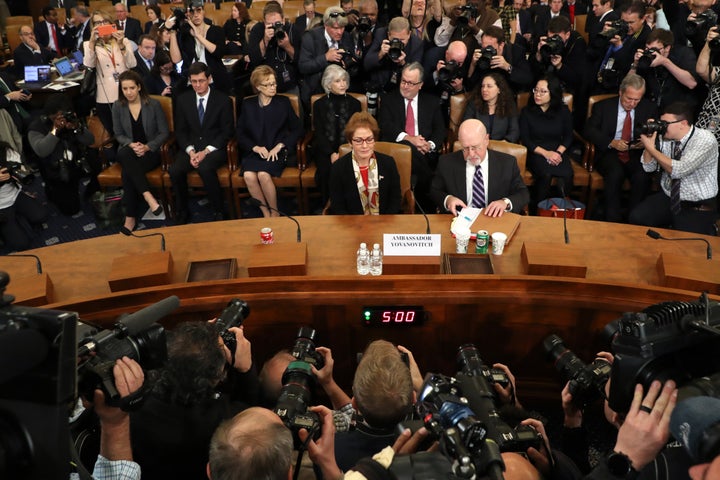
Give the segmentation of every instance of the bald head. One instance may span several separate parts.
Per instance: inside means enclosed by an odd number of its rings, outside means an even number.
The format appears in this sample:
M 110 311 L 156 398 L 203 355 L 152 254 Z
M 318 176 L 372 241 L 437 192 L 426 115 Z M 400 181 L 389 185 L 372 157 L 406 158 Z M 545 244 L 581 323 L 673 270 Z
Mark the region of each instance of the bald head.
M 468 119 L 461 124 L 458 131 L 458 139 L 463 149 L 463 154 L 466 161 L 474 165 L 481 163 L 486 156 L 489 139 L 486 128 L 482 122 L 476 119 Z
M 466 58 L 468 53 L 466 44 L 461 41 L 452 41 L 449 45 L 445 55 L 445 62 L 454 61 L 461 65 L 463 64 Z

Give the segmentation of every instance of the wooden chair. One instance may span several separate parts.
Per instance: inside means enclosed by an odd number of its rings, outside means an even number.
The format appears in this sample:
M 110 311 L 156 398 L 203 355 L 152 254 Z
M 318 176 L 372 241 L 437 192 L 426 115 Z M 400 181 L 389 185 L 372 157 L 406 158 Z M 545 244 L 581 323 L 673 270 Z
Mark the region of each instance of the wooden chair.
M 224 2 L 222 3 L 221 3 L 219 8 L 218 11 L 220 11 L 226 14 L 229 19 L 232 13 L 232 7 L 234 6 L 235 2 Z
M 311 190 L 317 190 L 317 185 L 315 178 L 317 168 L 315 162 L 310 162 L 308 156 L 308 146 L 311 150 L 311 142 L 314 136 L 314 132 L 312 129 L 312 121 L 311 121 L 309 130 L 302 142 L 300 146 L 299 163 L 301 167 L 301 181 L 303 192 L 303 201 L 305 212 L 309 212 L 309 199 L 311 195 Z M 352 96 L 360 102 L 361 106 L 361 111 L 367 112 L 367 96 L 363 94 L 348 92 L 348 95 Z M 316 94 L 311 97 L 311 120 L 314 112 L 314 103 L 326 94 Z
M 444 150 L 449 151 L 451 147 L 457 139 L 457 136 L 459 127 L 462 122 L 464 114 L 467 104 L 470 99 L 470 93 L 462 93 L 450 96 L 449 122 L 446 143 Z
M 375 142 L 374 151 L 391 156 L 395 161 L 400 178 L 400 183 L 402 199 L 401 204 L 401 210 L 407 214 L 415 214 L 415 198 L 411 186 L 412 152 L 410 146 L 392 142 Z M 350 144 L 342 144 L 339 149 L 339 155 L 341 157 L 351 152 L 352 148 Z
M 222 28 L 225 22 L 230 16 L 225 12 L 218 10 L 212 11 L 205 11 L 205 17 L 211 20 L 213 24 L 221 27 Z
M 136 19 L 140 22 L 143 29 L 144 30 L 145 23 L 149 21 L 149 19 L 147 15 L 146 6 L 142 5 L 133 5 L 129 7 L 131 16 Z
M 6 34 L 8 45 L 11 51 L 13 51 L 22 44 L 22 39 L 19 32 L 20 32 L 21 27 L 26 24 L 17 24 L 13 25 L 6 25 Z
M 146 177 L 151 187 L 160 193 L 158 200 L 164 207 L 165 211 L 168 212 L 167 206 L 168 202 L 167 195 L 165 190 L 164 175 L 166 165 L 165 158 L 168 154 L 168 150 L 174 141 L 174 123 L 172 99 L 173 98 L 155 95 L 151 95 L 152 98 L 158 101 L 163 109 L 170 134 L 168 138 L 161 147 L 160 152 L 161 162 L 160 166 L 146 173 Z M 105 169 L 98 174 L 98 180 L 101 187 L 105 188 L 122 187 L 122 168 L 119 162 L 110 165 L 104 165 Z M 102 141 L 103 144 L 107 141 Z
M 163 183 L 166 197 L 171 209 L 173 216 L 178 206 L 174 204 L 174 197 L 172 194 L 172 182 L 169 173 L 170 166 L 174 161 L 176 150 L 176 143 L 173 137 L 173 141 L 163 153 Z M 226 198 L 232 210 L 232 186 L 230 178 L 232 173 L 237 167 L 236 156 L 231 157 L 228 153 L 226 165 L 218 168 L 216 172 L 219 182 L 221 188 L 225 190 Z M 195 169 L 187 174 L 187 184 L 189 189 L 193 189 L 201 192 L 205 189 L 202 179 Z M 233 120 L 233 130 L 237 121 L 236 114 L 236 102 L 235 97 L 229 96 L 232 104 Z M 235 139 L 231 139 L 231 144 Z M 228 212 L 232 215 L 234 213 Z
M 580 15 L 575 15 L 574 30 L 578 32 L 584 39 L 587 44 L 589 41 L 589 37 L 588 33 L 585 28 L 586 28 L 587 14 Z
M 23 25 L 34 26 L 33 16 L 10 16 L 5 19 L 6 26 L 14 25 L 18 25 L 22 26 Z
M 291 196 L 295 196 L 298 205 L 298 209 L 301 214 L 304 214 L 303 196 L 303 189 L 301 175 L 301 141 L 298 141 L 296 156 L 298 164 L 295 168 L 289 166 L 284 169 L 280 177 L 273 177 L 273 182 L 277 190 L 279 195 Z M 244 179 L 241 164 L 239 168 L 235 168 L 231 173 L 230 179 L 233 201 L 238 217 L 242 217 L 241 199 L 251 196 L 247 190 L 247 185 Z M 288 97 L 296 114 L 300 119 L 300 108 L 298 96 L 294 94 L 284 93 L 277 94 Z M 235 141 L 228 144 L 228 158 L 232 157 L 237 167 L 239 150 Z

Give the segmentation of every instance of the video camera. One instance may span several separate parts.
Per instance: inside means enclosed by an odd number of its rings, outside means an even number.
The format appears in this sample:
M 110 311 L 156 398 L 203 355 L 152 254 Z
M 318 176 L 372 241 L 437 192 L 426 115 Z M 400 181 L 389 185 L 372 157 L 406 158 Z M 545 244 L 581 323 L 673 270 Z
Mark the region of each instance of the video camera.
M 243 323 L 244 319 L 250 314 L 250 310 L 248 304 L 240 299 L 234 298 L 228 304 L 216 321 L 216 325 L 219 334 L 225 345 L 230 351 L 233 359 L 235 355 L 237 346 L 237 340 L 235 336 L 229 329 L 235 327 L 240 327 Z
M 601 32 L 597 35 L 606 40 L 611 40 L 615 35 L 619 36 L 623 38 L 627 36 L 629 31 L 629 27 L 628 23 L 619 19 L 612 22 L 609 29 Z
M 465 5 L 456 7 L 460 12 L 457 18 L 457 23 L 463 25 L 467 25 L 470 19 L 476 19 L 478 15 L 478 7 L 474 4 L 469 4 Z
M 616 332 L 611 345 L 615 358 L 612 367 L 609 406 L 617 412 L 627 412 L 632 401 L 635 385 L 639 383 L 647 390 L 653 380 L 665 381 L 672 378 L 679 387 L 678 401 L 691 396 L 703 395 L 720 397 L 720 338 L 720 303 L 710 302 L 704 293 L 698 301 L 690 302 L 671 301 L 650 306 L 639 313 L 627 313 L 608 326 Z
M 128 408 L 137 405 L 141 398 L 139 394 L 120 400 L 115 389 L 112 368 L 116 360 L 126 355 L 137 360 L 145 368 L 153 368 L 165 359 L 166 353 L 162 328 L 154 322 L 179 305 L 178 297 L 171 297 L 119 320 L 114 329 L 97 331 L 79 321 L 78 313 L 12 305 L 14 297 L 3 294 L 10 278 L 5 272 L 0 272 L 0 364 L 4 366 L 0 374 L 0 451 L 0 477 L 18 480 L 68 480 L 70 472 L 70 427 L 69 416 L 76 402 L 76 387 L 86 395 L 99 388 L 104 391 L 107 403 Z
M 556 335 L 550 335 L 543 341 L 543 347 L 564 381 L 569 382 L 569 390 L 572 395 L 574 404 L 582 408 L 601 398 L 605 399 L 605 387 L 611 371 L 611 365 L 605 360 L 597 359 L 590 364 L 586 364 L 573 352 L 566 347 L 562 339 Z
M 295 448 L 299 450 L 305 448 L 299 438 L 298 433 L 301 428 L 309 432 L 309 438 L 318 438 L 321 426 L 319 416 L 310 410 L 312 395 L 311 389 L 314 381 L 311 366 L 321 369 L 324 365 L 324 358 L 316 351 L 315 342 L 316 331 L 310 327 L 303 326 L 299 330 L 294 344 L 290 352 L 296 360 L 289 364 L 282 377 L 282 387 L 279 398 L 273 411 L 280 417 L 283 422 L 292 432 Z

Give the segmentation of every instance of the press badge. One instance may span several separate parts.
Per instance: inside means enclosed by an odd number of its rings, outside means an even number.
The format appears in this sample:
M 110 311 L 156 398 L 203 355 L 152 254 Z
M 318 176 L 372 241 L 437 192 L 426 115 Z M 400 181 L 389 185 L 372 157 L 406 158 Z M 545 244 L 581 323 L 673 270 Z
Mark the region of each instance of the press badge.
M 119 83 L 119 74 L 118 72 L 114 72 L 113 74 L 113 78 L 116 83 Z

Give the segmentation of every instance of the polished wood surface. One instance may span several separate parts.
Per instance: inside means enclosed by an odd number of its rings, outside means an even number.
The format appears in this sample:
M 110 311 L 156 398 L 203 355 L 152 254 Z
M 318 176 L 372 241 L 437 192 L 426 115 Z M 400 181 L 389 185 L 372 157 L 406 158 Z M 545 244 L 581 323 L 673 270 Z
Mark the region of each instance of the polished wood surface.
M 456 348 L 463 343 L 475 343 L 487 363 L 501 362 L 510 365 L 520 380 L 522 398 L 555 403 L 561 389 L 558 377 L 541 348 L 542 340 L 551 333 L 559 334 L 581 358 L 590 361 L 599 350 L 608 348 L 600 333 L 606 325 L 626 312 L 637 312 L 650 305 L 669 300 L 697 300 L 700 291 L 666 288 L 657 267 L 659 255 L 682 255 L 701 269 L 719 271 L 718 260 L 706 261 L 704 244 L 654 240 L 646 236 L 644 227 L 568 219 L 571 249 L 582 249 L 587 267 L 586 278 L 527 275 L 520 250 L 525 242 L 554 243 L 559 257 L 567 253 L 560 219 L 544 217 L 521 217 L 520 225 L 501 256 L 492 256 L 494 275 L 451 275 L 433 274 L 357 276 L 355 252 L 360 242 L 382 243 L 382 233 L 425 233 L 425 222 L 420 214 L 372 217 L 315 216 L 298 218 L 307 247 L 307 276 L 247 277 L 250 253 L 260 242 L 260 228 L 272 227 L 276 246 L 296 242 L 296 224 L 284 218 L 249 219 L 162 228 L 174 261 L 172 284 L 110 293 L 107 279 L 114 258 L 160 250 L 159 239 L 113 235 L 35 250 L 54 286 L 52 307 L 79 312 L 82 319 L 109 327 L 121 313 L 130 313 L 174 294 L 181 299 L 181 307 L 162 322 L 169 327 L 181 321 L 200 321 L 216 316 L 234 296 L 247 301 L 252 311 L 244 325 L 256 359 L 261 362 L 277 350 L 291 347 L 299 326 L 308 324 L 318 331 L 318 344 L 332 347 L 336 374 L 342 387 L 349 388 L 357 356 L 370 339 L 384 338 L 411 348 L 422 369 L 454 373 Z M 373 305 L 422 305 L 429 314 L 426 323 L 407 328 L 366 326 L 363 321 L 364 308 Z M 228 280 L 184 282 L 188 262 L 237 257 L 237 278 Z M 34 260 L 7 256 L 0 259 L 0 269 L 10 272 L 11 280 L 7 293 L 13 294 L 14 279 L 36 276 Z M 449 215 L 430 215 L 431 232 L 442 234 L 442 252 L 455 252 Z M 718 251 L 720 238 L 706 237 Z M 661 231 L 670 238 L 683 236 L 680 232 Z M 440 256 L 435 271 L 440 272 Z

